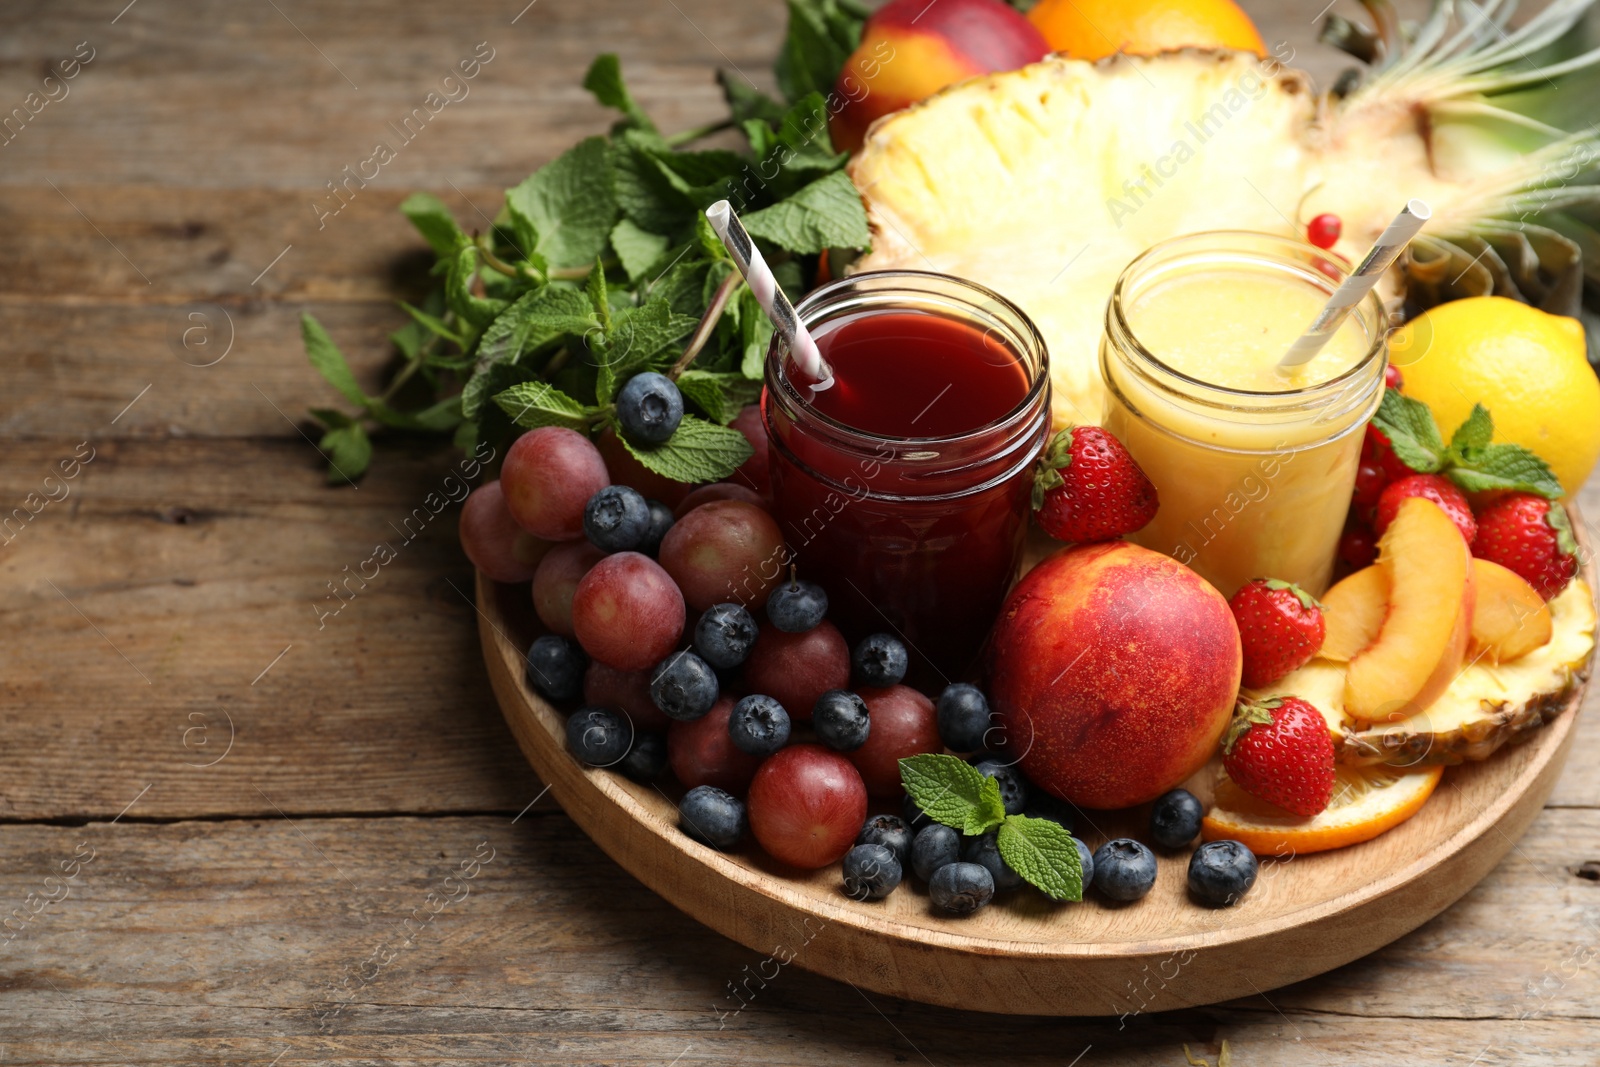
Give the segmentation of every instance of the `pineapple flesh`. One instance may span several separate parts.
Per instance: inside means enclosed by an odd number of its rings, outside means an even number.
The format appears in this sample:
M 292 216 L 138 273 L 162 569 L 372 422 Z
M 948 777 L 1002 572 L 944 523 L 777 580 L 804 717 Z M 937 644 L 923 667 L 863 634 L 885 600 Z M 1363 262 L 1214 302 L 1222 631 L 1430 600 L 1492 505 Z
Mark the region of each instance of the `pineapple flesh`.
M 1451 764 L 1486 758 L 1504 744 L 1521 738 L 1559 713 L 1588 673 L 1594 643 L 1596 618 L 1592 591 L 1582 579 L 1575 579 L 1548 604 L 1552 617 L 1552 637 L 1545 645 L 1513 661 L 1494 665 L 1485 658 L 1464 666 L 1444 693 L 1423 711 L 1396 722 L 1368 723 L 1345 715 L 1343 704 L 1347 664 L 1317 659 L 1260 692 L 1258 696 L 1297 696 L 1317 706 L 1330 727 L 1341 764 Z
M 1518 30 L 1501 30 L 1516 4 L 1460 5 L 1441 0 L 1409 41 L 1392 41 L 1370 79 L 1343 98 L 1316 95 L 1306 75 L 1275 60 L 1233 51 L 1186 49 L 1145 57 L 1118 55 L 1093 63 L 1055 56 L 1021 69 L 962 82 L 875 124 L 849 168 L 874 228 L 873 250 L 854 269 L 929 269 L 965 277 L 996 289 L 1035 319 L 1050 349 L 1055 423 L 1099 423 L 1104 397 L 1098 363 L 1105 308 L 1117 276 L 1132 259 L 1160 240 L 1202 231 L 1240 229 L 1302 237 L 1304 221 L 1323 211 L 1340 215 L 1344 230 L 1334 252 L 1357 261 L 1409 197 L 1428 200 L 1434 216 L 1408 261 L 1387 278 L 1383 294 L 1397 305 L 1405 276 L 1491 286 L 1521 299 L 1540 277 L 1572 315 L 1584 277 L 1600 293 L 1600 129 L 1589 114 L 1600 77 L 1600 49 L 1578 53 L 1590 0 L 1559 0 Z M 1576 269 L 1558 281 L 1539 265 L 1560 260 L 1558 245 Z M 1415 288 L 1436 293 L 1445 282 L 1429 281 Z

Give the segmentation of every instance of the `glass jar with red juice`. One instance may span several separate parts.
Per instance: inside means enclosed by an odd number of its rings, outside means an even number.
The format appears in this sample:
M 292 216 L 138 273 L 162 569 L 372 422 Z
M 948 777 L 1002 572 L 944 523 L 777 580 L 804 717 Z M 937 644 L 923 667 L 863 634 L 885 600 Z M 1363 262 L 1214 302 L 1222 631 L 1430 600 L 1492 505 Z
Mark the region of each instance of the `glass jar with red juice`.
M 833 371 L 834 385 L 817 392 L 776 336 L 767 354 L 762 412 L 768 440 L 775 513 L 803 576 L 826 587 L 831 615 L 852 641 L 875 631 L 898 635 L 911 653 L 914 679 L 932 685 L 968 675 L 1019 568 L 1030 507 L 1031 471 L 1051 428 L 1046 347 L 1030 319 L 1010 302 L 982 286 L 933 272 L 893 271 L 860 274 L 823 286 L 801 302 L 796 310 Z

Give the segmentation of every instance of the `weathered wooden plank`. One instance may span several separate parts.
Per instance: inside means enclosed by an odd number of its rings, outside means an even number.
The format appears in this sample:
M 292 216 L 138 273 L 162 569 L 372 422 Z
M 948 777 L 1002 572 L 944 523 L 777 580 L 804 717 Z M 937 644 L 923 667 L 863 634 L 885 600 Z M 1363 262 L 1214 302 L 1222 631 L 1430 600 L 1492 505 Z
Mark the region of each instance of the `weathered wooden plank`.
M 313 446 L 297 438 L 277 442 L 194 440 L 103 442 L 60 499 L 22 527 L 11 513 L 73 449 L 55 442 L 13 443 L 0 470 L 10 525 L 0 536 L 0 629 L 0 741 L 7 772 L 0 780 L 0 818 L 115 815 L 142 786 L 153 784 L 138 812 L 148 815 L 289 811 L 519 810 L 540 788 L 515 750 L 487 686 L 475 631 L 471 570 L 455 542 L 455 508 L 431 516 L 428 493 L 460 496 L 458 458 L 446 448 L 390 448 L 360 489 L 325 487 Z M 394 546 L 393 562 L 363 567 L 380 540 Z
M 30 892 L 56 898 L 0 948 L 0 1038 L 10 1063 L 279 1061 L 534 1062 L 706 1063 L 999 1062 L 1060 1066 L 1092 1045 L 1084 1063 L 1181 1065 L 1180 1041 L 1210 1049 L 1228 1037 L 1239 1063 L 1317 1065 L 1362 1062 L 1524 1062 L 1535 1047 L 1548 1063 L 1592 1062 L 1595 930 L 1600 887 L 1565 873 L 1576 843 L 1600 835 L 1600 813 L 1546 812 L 1520 847 L 1527 861 L 1507 861 L 1457 908 L 1381 952 L 1325 978 L 1215 1008 L 1106 1021 L 1007 1018 L 944 1011 L 862 994 L 709 935 L 628 878 L 562 816 L 294 820 L 6 828 L 8 862 L 0 871 L 0 901 L 23 907 Z M 774 946 L 773 956 L 828 952 L 828 929 L 796 930 L 795 945 Z M 729 985 L 744 990 L 741 1011 Z

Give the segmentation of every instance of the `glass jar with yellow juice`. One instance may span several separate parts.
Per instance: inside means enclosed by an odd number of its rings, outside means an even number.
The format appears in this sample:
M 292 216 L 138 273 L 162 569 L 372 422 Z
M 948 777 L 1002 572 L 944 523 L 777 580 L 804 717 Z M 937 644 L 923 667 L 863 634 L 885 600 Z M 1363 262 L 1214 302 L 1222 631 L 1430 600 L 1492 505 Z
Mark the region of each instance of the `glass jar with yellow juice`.
M 1364 428 L 1381 399 L 1385 365 L 1386 314 L 1375 293 L 1363 299 L 1313 360 L 1285 375 L 1277 364 L 1343 279 L 1347 267 L 1313 245 L 1265 234 L 1216 232 L 1178 238 L 1153 246 L 1123 270 L 1108 304 L 1100 367 L 1107 387 L 1104 426 L 1123 442 L 1160 492 L 1157 518 L 1130 539 L 1191 566 L 1227 596 L 1254 577 L 1285 578 L 1319 595 L 1329 584 L 1359 460 Z

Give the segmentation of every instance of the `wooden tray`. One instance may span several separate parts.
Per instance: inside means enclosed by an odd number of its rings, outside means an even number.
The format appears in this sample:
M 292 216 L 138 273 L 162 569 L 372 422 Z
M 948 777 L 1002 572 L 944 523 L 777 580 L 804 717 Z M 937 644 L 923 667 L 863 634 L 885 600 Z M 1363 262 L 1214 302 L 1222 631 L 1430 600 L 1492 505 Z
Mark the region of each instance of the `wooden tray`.
M 540 631 L 525 586 L 500 587 L 479 577 L 477 590 L 482 644 L 494 691 L 523 752 L 570 816 L 623 868 L 684 912 L 758 954 L 749 970 L 733 976 L 725 1006 L 731 1013 L 747 1000 L 788 963 L 880 993 L 955 1008 L 1014 1014 L 1131 1016 L 1253 995 L 1319 974 L 1370 953 L 1424 923 L 1465 894 L 1497 864 L 1540 811 L 1565 763 L 1585 685 L 1578 685 L 1551 724 L 1486 761 L 1450 768 L 1424 808 L 1409 821 L 1365 844 L 1278 862 L 1264 860 L 1256 886 L 1236 908 L 1210 909 L 1191 903 L 1185 890 L 1187 854 L 1159 856 L 1157 884 L 1144 900 L 1119 906 L 1087 894 L 1084 903 L 1058 905 L 1027 889 L 1004 897 L 968 919 L 935 915 L 922 886 L 911 876 L 883 902 L 856 902 L 843 895 L 837 867 L 796 874 L 758 851 L 727 856 L 691 841 L 677 829 L 675 796 L 608 771 L 586 770 L 564 750 L 564 717 L 524 682 L 523 650 Z M 1079 828 L 1091 849 L 1113 836 L 1145 836 L 1141 818 L 1132 813 L 1093 814 L 1098 825 Z M 1214 767 L 1186 783 L 1208 803 Z

